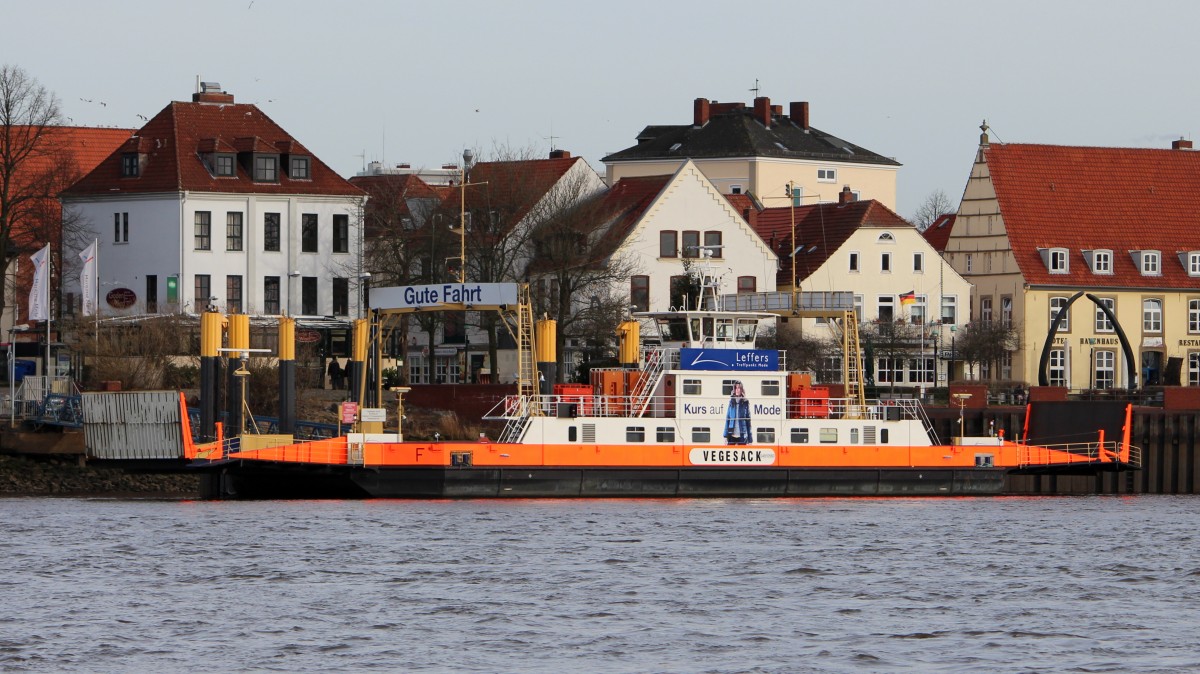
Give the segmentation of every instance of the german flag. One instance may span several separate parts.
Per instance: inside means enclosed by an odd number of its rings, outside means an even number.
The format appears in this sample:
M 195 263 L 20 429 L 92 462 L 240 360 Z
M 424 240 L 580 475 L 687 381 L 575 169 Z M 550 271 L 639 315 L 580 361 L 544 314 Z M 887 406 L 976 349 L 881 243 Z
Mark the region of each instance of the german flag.
M 915 290 L 904 293 L 899 296 L 901 306 L 904 306 L 915 303 L 917 298 L 916 299 Z

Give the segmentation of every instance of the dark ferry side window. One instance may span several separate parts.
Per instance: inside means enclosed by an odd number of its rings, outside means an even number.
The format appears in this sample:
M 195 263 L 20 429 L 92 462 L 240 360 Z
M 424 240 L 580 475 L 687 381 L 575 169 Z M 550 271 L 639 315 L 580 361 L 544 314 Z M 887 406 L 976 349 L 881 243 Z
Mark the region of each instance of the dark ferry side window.
M 683 379 L 683 395 L 700 395 L 702 391 L 702 384 L 700 379 Z
M 674 427 L 657 427 L 656 432 L 656 442 L 674 442 L 675 438 Z
M 733 384 L 735 380 L 727 379 L 722 381 L 722 396 L 728 396 L 732 394 L 733 388 Z
M 631 427 L 626 428 L 626 438 L 627 442 L 645 442 L 645 431 L 644 427 Z
M 706 443 L 711 441 L 711 432 L 709 428 L 705 427 L 693 427 L 691 433 L 692 441 L 697 442 Z
M 821 443 L 836 443 L 838 440 L 838 428 L 821 428 L 819 432 L 819 438 Z
M 568 437 L 569 441 L 574 442 L 578 440 L 577 433 L 578 428 L 571 426 L 568 430 Z
M 775 432 L 773 428 L 761 427 L 756 430 L 756 442 L 761 443 L 773 443 L 775 440 Z
M 859 428 L 851 428 L 850 431 L 850 441 L 853 445 L 859 443 Z
M 809 441 L 809 430 L 806 428 L 792 428 L 790 432 L 790 442 L 793 444 L 807 444 Z
M 880 429 L 880 440 L 881 444 L 889 444 L 889 429 Z
M 779 396 L 780 388 L 779 380 L 763 380 L 761 383 L 761 394 L 764 396 Z

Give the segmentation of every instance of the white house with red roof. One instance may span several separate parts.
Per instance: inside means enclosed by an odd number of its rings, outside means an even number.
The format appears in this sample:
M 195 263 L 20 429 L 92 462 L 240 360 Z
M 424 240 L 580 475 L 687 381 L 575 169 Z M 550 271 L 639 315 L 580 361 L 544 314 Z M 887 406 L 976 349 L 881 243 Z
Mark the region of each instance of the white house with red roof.
M 1012 324 L 1020 333 L 1019 348 L 984 378 L 1041 383 L 1075 389 L 1102 389 L 1165 385 L 1200 386 L 1200 154 L 1192 150 L 1191 141 L 1176 141 L 1170 149 L 1116 148 L 990 143 L 986 124 L 946 249 L 946 259 L 977 288 L 973 319 Z M 1050 337 L 1050 322 L 1063 314 L 1055 335 Z
M 101 315 L 175 313 L 198 313 L 211 306 L 225 313 L 351 318 L 361 314 L 361 212 L 367 195 L 343 179 L 253 104 L 237 104 L 233 96 L 206 82 L 190 102 L 172 102 L 90 172 L 62 194 L 62 203 L 90 226 L 98 240 Z

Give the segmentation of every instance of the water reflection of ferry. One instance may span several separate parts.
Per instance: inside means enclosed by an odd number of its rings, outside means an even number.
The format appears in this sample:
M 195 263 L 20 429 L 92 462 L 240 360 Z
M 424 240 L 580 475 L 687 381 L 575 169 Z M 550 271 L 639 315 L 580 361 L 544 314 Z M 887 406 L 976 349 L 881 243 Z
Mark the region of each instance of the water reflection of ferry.
M 214 497 L 521 497 L 962 495 L 1002 493 L 1007 473 L 1087 474 L 1136 468 L 1139 450 L 1129 445 L 1131 407 L 1098 420 L 1090 417 L 1088 433 L 1063 444 L 1034 444 L 1002 436 L 956 437 L 941 443 L 919 401 L 865 399 L 853 308 L 827 307 L 843 327 L 845 393 L 837 398 L 805 372 L 789 372 L 779 351 L 756 348 L 760 325 L 776 316 L 764 305 L 762 311 L 702 309 L 639 314 L 621 326 L 621 367 L 592 371 L 590 384 L 557 386 L 547 392 L 524 386 L 497 406 L 488 417 L 506 422 L 500 438 L 466 442 L 405 441 L 400 433 L 365 424 L 342 437 L 301 443 L 288 436 L 246 436 L 204 444 L 186 441 L 185 453 L 211 472 Z M 532 359 L 534 328 L 519 340 Z M 798 306 L 794 314 L 814 310 Z

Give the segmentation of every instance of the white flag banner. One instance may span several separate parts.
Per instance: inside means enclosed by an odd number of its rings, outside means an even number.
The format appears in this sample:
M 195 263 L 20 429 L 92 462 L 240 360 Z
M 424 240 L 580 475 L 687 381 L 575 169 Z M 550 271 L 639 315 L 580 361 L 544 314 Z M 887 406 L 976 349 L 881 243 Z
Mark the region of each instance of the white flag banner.
M 80 281 L 82 300 L 82 314 L 87 317 L 95 314 L 97 310 L 97 261 L 96 257 L 97 251 L 97 242 L 95 241 L 80 253 L 79 257 L 82 261 L 82 268 L 80 274 Z
M 29 308 L 28 317 L 30 321 L 44 320 L 49 321 L 49 267 L 50 247 L 48 243 L 44 248 L 31 255 L 31 260 L 34 270 L 33 280 L 29 298 Z

